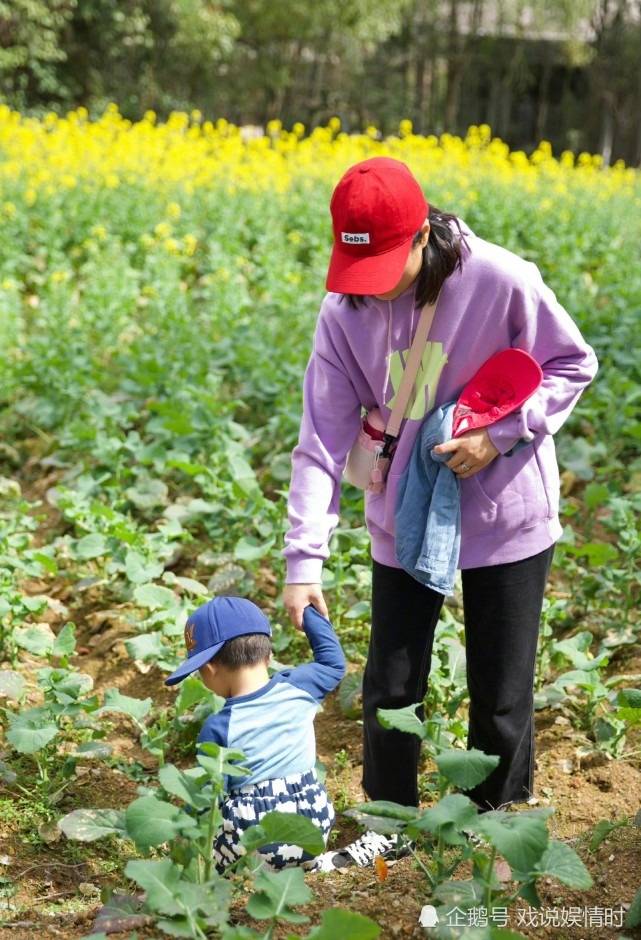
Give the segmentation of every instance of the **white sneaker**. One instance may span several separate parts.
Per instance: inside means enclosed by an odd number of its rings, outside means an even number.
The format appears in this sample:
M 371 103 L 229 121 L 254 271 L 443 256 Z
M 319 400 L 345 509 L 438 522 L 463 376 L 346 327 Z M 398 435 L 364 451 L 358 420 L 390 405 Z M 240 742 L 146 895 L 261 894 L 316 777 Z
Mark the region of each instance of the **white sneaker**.
M 360 838 L 340 849 L 329 851 L 317 856 L 313 871 L 330 871 L 353 866 L 366 867 L 373 864 L 376 856 L 382 856 L 386 861 L 388 865 L 393 865 L 395 861 L 410 854 L 411 848 L 416 843 L 407 840 L 400 846 L 398 834 L 387 836 L 368 829 Z
M 469 843 L 476 847 L 485 845 L 486 841 L 480 836 L 470 830 L 465 830 L 464 828 L 463 833 Z

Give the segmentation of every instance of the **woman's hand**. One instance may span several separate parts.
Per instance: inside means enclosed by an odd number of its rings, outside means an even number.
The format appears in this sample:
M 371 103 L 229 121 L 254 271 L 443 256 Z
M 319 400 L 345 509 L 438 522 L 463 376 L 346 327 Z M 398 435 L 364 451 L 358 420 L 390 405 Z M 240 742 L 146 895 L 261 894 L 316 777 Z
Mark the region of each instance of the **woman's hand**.
M 439 454 L 451 453 L 452 457 L 446 462 L 446 466 L 453 470 L 460 479 L 467 479 L 485 467 L 500 453 L 491 440 L 486 428 L 482 428 L 469 431 L 457 438 L 434 447 L 434 451 Z
M 293 624 L 297 629 L 302 630 L 303 620 L 303 612 L 306 606 L 311 604 L 323 616 L 329 619 L 328 610 L 322 592 L 320 584 L 311 583 L 307 584 L 293 584 L 285 584 L 283 592 L 283 603 Z

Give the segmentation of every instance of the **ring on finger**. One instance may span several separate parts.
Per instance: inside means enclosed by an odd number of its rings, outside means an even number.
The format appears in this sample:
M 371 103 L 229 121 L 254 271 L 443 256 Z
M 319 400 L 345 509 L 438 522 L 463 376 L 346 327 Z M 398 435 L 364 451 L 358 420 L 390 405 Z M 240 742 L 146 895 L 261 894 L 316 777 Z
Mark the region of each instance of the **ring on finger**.
M 460 469 L 465 472 L 469 471 L 472 468 L 466 463 L 462 463 L 459 469 Z

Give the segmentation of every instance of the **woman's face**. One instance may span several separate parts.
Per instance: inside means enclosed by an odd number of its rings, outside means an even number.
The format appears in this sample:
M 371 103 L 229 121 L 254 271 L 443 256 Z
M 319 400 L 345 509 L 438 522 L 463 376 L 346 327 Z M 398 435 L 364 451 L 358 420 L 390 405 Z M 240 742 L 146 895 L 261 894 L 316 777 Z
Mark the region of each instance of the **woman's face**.
M 386 300 L 391 300 L 395 298 L 405 291 L 416 278 L 420 271 L 422 263 L 422 251 L 428 240 L 430 228 L 429 222 L 426 220 L 421 229 L 422 235 L 421 240 L 412 247 L 409 253 L 404 270 L 398 283 L 393 289 L 382 294 L 374 295 L 377 299 Z

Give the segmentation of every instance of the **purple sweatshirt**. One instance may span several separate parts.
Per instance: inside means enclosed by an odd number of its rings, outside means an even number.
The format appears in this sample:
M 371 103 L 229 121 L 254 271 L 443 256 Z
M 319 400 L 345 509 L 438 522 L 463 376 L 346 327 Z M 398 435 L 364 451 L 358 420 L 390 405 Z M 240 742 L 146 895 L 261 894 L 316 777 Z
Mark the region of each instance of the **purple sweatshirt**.
M 490 438 L 500 452 L 486 468 L 461 481 L 461 542 L 459 569 L 516 561 L 545 550 L 563 533 L 558 514 L 560 483 L 553 438 L 598 370 L 596 354 L 541 276 L 536 265 L 476 235 L 461 221 L 464 234 L 462 271 L 457 268 L 443 283 L 430 333 L 383 494 L 365 493 L 365 515 L 375 561 L 399 568 L 394 549 L 394 510 L 398 481 L 408 461 L 422 418 L 434 407 L 456 399 L 486 358 L 510 346 L 527 350 L 540 364 L 544 374 L 542 385 L 521 408 L 487 428 Z M 322 303 L 303 384 L 303 412 L 298 443 L 292 453 L 292 470 L 288 503 L 289 529 L 286 536 L 287 583 L 321 583 L 322 563 L 329 557 L 328 540 L 338 523 L 341 478 L 348 452 L 358 435 L 362 410 L 378 406 L 387 421 L 420 314 L 415 302 L 416 282 L 391 302 L 367 296 L 356 310 L 338 293 L 327 293 Z M 532 444 L 506 455 L 521 437 Z

